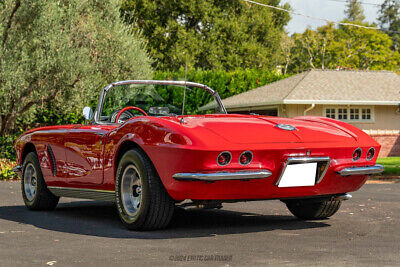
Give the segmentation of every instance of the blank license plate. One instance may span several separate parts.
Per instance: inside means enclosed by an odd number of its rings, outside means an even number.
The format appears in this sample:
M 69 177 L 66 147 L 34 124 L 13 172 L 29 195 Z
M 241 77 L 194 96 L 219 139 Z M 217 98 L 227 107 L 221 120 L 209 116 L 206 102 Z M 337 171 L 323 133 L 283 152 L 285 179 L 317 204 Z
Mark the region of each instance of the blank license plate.
M 296 164 L 288 165 L 285 170 L 283 175 L 279 183 L 278 187 L 290 187 L 307 186 L 311 186 L 315 185 L 316 178 L 317 164 L 316 162 L 312 163 L 308 163 Z

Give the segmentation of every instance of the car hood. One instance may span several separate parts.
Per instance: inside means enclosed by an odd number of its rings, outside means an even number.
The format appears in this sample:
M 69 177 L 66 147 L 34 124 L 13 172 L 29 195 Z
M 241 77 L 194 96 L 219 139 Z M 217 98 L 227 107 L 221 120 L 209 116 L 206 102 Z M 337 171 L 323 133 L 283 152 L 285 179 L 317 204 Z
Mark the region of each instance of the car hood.
M 346 129 L 331 123 L 327 123 L 314 121 L 307 121 L 299 119 L 294 119 L 273 117 L 245 115 L 207 115 L 205 116 L 188 116 L 184 118 L 185 123 L 183 124 L 185 128 L 191 128 L 197 130 L 206 129 L 223 138 L 232 143 L 245 144 L 270 143 L 286 143 L 290 142 L 295 143 L 330 142 L 353 142 L 358 139 L 354 134 Z M 277 126 L 284 124 L 296 127 L 291 131 L 282 129 Z

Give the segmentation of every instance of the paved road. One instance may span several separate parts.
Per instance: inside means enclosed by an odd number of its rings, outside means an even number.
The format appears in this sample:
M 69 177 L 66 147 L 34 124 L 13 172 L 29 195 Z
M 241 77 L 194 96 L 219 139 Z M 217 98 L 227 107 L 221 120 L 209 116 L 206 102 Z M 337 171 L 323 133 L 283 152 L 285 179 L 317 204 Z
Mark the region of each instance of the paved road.
M 288 213 L 283 203 L 276 201 L 262 201 L 242 203 L 225 204 L 223 209 L 206 211 L 198 210 L 180 211 L 173 219 L 171 227 L 167 230 L 151 232 L 133 232 L 123 229 L 113 206 L 102 202 L 63 200 L 54 212 L 33 212 L 25 209 L 20 195 L 19 182 L 0 182 L 0 266 L 47 266 L 107 266 L 111 265 L 126 266 L 144 266 L 182 264 L 195 266 L 210 263 L 222 266 L 255 265 L 303 265 L 307 264 L 318 265 L 400 265 L 400 184 L 369 184 L 353 194 L 353 199 L 344 203 L 338 213 L 329 220 L 303 222 L 297 220 Z

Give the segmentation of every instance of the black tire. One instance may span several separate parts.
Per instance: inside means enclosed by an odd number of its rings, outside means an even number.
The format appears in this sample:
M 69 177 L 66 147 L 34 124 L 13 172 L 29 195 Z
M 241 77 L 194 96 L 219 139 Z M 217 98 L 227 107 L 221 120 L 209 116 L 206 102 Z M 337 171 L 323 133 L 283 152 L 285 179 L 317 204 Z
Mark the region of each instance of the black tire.
M 340 200 L 332 200 L 326 199 L 322 200 L 310 199 L 308 200 L 294 200 L 286 201 L 286 205 L 290 212 L 295 216 L 300 219 L 307 220 L 313 220 L 324 219 L 329 217 L 335 214 L 338 210 L 340 208 L 341 202 Z
M 33 210 L 54 210 L 58 204 L 59 198 L 51 193 L 47 187 L 42 174 L 38 158 L 35 152 L 30 152 L 25 158 L 23 165 L 22 172 L 21 186 L 22 192 L 22 196 L 25 204 L 28 209 Z M 35 191 L 27 191 L 28 183 L 27 179 L 34 180 L 35 186 L 34 185 Z M 30 174 L 31 171 L 34 172 L 34 176 Z
M 167 227 L 172 217 L 174 210 L 174 201 L 169 195 L 163 185 L 153 165 L 148 157 L 139 149 L 133 149 L 126 152 L 122 157 L 119 163 L 116 176 L 115 188 L 116 196 L 116 204 L 119 215 L 123 224 L 130 230 L 152 230 L 161 229 Z M 124 183 L 123 178 L 127 171 L 131 171 L 133 168 L 136 174 L 138 175 L 134 177 L 139 177 L 141 186 L 140 185 L 141 198 L 139 202 L 140 203 L 135 211 L 129 214 L 127 206 L 130 206 L 122 199 L 122 188 Z M 125 188 L 123 192 L 127 192 Z

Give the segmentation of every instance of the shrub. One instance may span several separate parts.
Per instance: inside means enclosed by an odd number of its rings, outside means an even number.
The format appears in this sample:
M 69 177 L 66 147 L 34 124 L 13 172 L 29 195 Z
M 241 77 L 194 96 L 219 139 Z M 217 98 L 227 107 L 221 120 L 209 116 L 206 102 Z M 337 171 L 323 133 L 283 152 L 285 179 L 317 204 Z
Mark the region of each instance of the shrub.
M 0 154 L 0 159 L 16 160 L 15 159 L 16 155 L 14 147 L 14 142 L 17 137 L 16 135 L 6 135 L 4 136 L 0 136 L 0 149 L 1 147 Z M 1 172 L 1 167 L 0 170 Z
M 239 69 L 234 71 L 214 70 L 189 69 L 187 73 L 187 81 L 202 83 L 217 91 L 222 99 L 268 84 L 287 77 L 287 75 L 278 74 L 275 72 L 267 71 L 260 69 L 247 69 L 243 70 Z M 188 91 L 185 106 L 186 113 L 190 114 L 196 112 L 198 108 L 208 103 L 212 100 L 212 96 L 202 89 L 195 89 L 192 91 Z M 179 71 L 158 71 L 154 73 L 154 79 L 159 80 L 184 80 L 185 75 L 185 71 L 182 67 Z M 164 99 L 170 97 L 163 94 Z
M 18 175 L 14 172 L 11 170 L 15 165 L 16 167 L 16 163 L 17 162 L 6 159 L 0 159 L 0 180 L 9 180 L 18 179 Z

